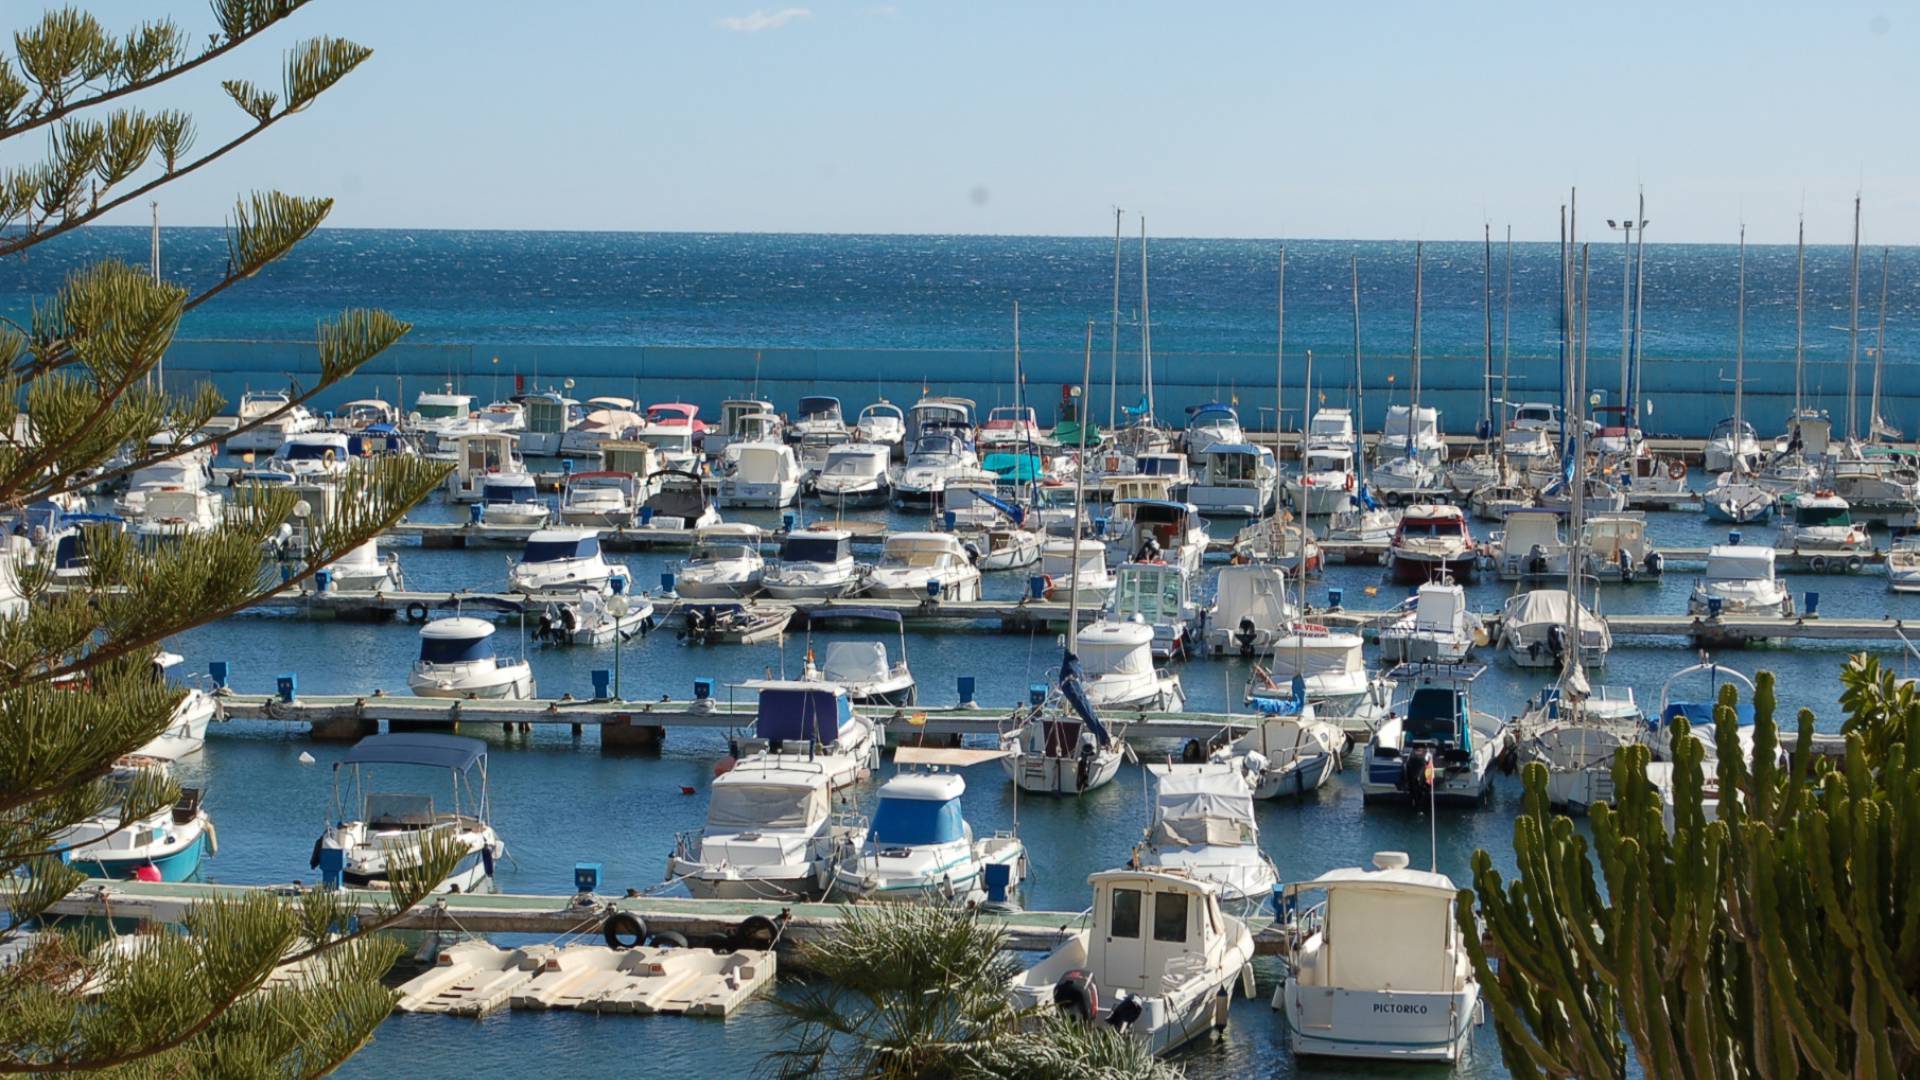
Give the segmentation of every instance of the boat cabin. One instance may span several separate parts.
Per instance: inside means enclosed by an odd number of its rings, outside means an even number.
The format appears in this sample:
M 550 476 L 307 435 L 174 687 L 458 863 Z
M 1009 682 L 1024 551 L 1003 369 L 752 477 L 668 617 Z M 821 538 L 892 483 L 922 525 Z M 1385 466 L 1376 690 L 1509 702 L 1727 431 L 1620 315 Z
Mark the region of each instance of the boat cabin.
M 489 621 L 471 617 L 453 617 L 435 620 L 424 625 L 420 632 L 420 648 L 418 660 L 420 664 L 437 666 L 492 662 L 495 658 L 492 638 L 497 628 Z
M 813 531 L 792 532 L 783 539 L 778 558 L 782 563 L 808 563 L 828 565 L 852 561 L 851 533 L 844 531 Z
M 610 439 L 600 443 L 604 471 L 629 473 L 644 480 L 661 470 L 664 466 L 653 443 L 647 441 Z
M 541 529 L 529 535 L 520 561 L 522 565 L 583 559 L 592 559 L 602 557 L 598 531 L 591 529 Z
M 1229 931 L 1218 901 L 1218 886 L 1177 873 L 1124 869 L 1095 873 L 1088 879 L 1094 888 L 1091 931 L 1088 940 L 1088 965 L 1097 986 L 1151 997 L 1161 994 L 1163 974 L 1208 962 L 1219 954 Z
M 1443 504 L 1422 504 L 1408 507 L 1402 517 L 1395 536 L 1396 545 L 1409 540 L 1458 539 L 1464 543 L 1471 543 L 1471 536 L 1464 513 L 1457 507 Z

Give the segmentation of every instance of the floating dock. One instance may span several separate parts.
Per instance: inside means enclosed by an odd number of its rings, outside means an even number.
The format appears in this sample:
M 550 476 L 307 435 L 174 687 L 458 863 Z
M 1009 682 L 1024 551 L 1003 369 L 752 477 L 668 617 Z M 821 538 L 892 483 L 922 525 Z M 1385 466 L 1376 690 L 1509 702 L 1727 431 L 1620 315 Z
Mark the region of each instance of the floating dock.
M 481 1017 L 506 1006 L 518 1010 L 568 1009 L 604 1013 L 660 1014 L 727 1017 L 750 998 L 772 986 L 778 962 L 771 950 L 639 947 L 617 950 L 601 944 L 535 945 L 510 948 L 470 939 L 438 949 L 431 967 L 400 986 L 396 1006 L 400 1011 Z

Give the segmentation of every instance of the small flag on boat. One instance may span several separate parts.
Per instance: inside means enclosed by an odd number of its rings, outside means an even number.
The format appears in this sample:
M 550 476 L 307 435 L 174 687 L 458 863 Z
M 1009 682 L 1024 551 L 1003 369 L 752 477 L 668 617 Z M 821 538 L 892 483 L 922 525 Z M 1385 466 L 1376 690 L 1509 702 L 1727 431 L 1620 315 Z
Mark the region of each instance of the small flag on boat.
M 1430 785 L 1435 781 L 1435 771 L 1433 762 L 1430 758 L 1426 763 L 1424 773 L 1425 782 Z
M 916 713 L 907 718 L 910 725 L 918 727 L 924 727 L 927 721 L 927 717 L 925 713 Z

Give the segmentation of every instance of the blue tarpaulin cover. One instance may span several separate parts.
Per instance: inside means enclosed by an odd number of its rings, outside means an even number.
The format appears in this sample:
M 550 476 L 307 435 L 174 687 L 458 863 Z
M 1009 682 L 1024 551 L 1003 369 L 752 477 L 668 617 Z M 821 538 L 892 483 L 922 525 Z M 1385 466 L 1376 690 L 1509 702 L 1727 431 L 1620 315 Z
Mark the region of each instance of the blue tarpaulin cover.
M 846 695 L 827 688 L 782 688 L 766 688 L 760 693 L 755 733 L 762 739 L 806 741 L 811 738 L 828 745 L 837 741 L 841 725 L 851 719 L 850 705 Z
M 962 811 L 958 801 L 937 801 L 924 799 L 880 798 L 872 820 L 870 834 L 880 844 L 923 845 L 954 842 L 964 839 Z

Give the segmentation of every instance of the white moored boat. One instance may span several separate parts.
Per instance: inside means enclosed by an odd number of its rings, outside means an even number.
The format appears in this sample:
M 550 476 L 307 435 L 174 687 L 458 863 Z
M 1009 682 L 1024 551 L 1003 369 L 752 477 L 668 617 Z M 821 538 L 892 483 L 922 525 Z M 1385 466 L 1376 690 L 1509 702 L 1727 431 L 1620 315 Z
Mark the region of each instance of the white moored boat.
M 1340 869 L 1284 887 L 1280 928 L 1286 947 L 1284 980 L 1273 996 L 1272 1007 L 1283 1014 L 1292 1052 L 1298 1056 L 1326 1056 L 1412 1062 L 1455 1062 L 1466 1052 L 1480 1014 L 1480 989 L 1454 913 L 1458 889 L 1444 874 L 1409 869 L 1405 852 L 1376 853 L 1373 869 Z
M 1491 797 L 1495 766 L 1511 750 L 1512 738 L 1503 720 L 1471 709 L 1469 685 L 1484 669 L 1442 664 L 1405 665 L 1391 673 L 1399 684 L 1410 687 L 1406 696 L 1397 703 L 1392 715 L 1375 730 L 1365 749 L 1362 789 L 1365 802 L 1399 800 L 1421 808 L 1444 802 L 1478 807 Z
M 1245 775 L 1253 787 L 1254 799 L 1302 796 L 1323 786 L 1333 773 L 1340 771 L 1350 739 L 1338 725 L 1319 718 L 1305 692 L 1304 681 L 1296 678 L 1291 699 L 1256 699 L 1253 703 L 1260 720 L 1256 726 L 1213 754 L 1212 760 L 1231 764 Z
M 630 526 L 634 523 L 641 500 L 639 480 L 632 474 L 613 470 L 572 474 L 567 477 L 560 499 L 559 518 L 562 525 L 618 528 Z
M 832 786 L 825 762 L 794 755 L 763 755 L 744 760 L 713 780 L 704 828 L 680 834 L 668 863 L 667 880 L 681 882 L 696 899 L 816 900 L 825 894 L 836 868 L 854 855 L 862 830 L 856 822 L 835 822 L 832 807 Z
M 837 508 L 853 508 L 885 505 L 892 497 L 889 473 L 890 449 L 882 443 L 864 442 L 838 447 L 829 452 L 823 467 L 814 481 L 814 491 L 824 505 Z
M 1794 611 L 1792 595 L 1775 574 L 1775 551 L 1771 548 L 1738 544 L 1737 532 L 1733 543 L 1709 547 L 1704 576 L 1696 580 L 1689 598 L 1688 613 L 1695 616 L 1725 614 L 1759 614 L 1791 617 Z
M 1088 878 L 1094 889 L 1091 926 L 1073 932 L 1061 946 L 1015 978 L 1012 989 L 1016 1002 L 1028 1008 L 1052 1008 L 1089 1022 L 1103 1022 L 1122 1031 L 1161 1056 L 1226 1026 L 1235 988 L 1250 996 L 1254 987 L 1252 935 L 1243 921 L 1222 911 L 1218 886 L 1178 872 L 1124 869 L 1095 873 Z
M 793 447 L 782 443 L 745 443 L 729 447 L 729 455 L 737 452 L 738 462 L 733 472 L 721 480 L 717 501 L 721 507 L 755 507 L 778 508 L 791 505 L 799 495 L 802 472 Z
M 865 586 L 867 595 L 888 599 L 962 601 L 977 600 L 980 596 L 981 572 L 973 563 L 960 539 L 951 533 L 925 532 L 895 532 L 886 537 L 879 562 L 873 568 Z
M 1499 643 L 1514 663 L 1522 668 L 1559 668 L 1564 661 L 1572 635 L 1569 628 L 1577 623 L 1580 660 L 1584 667 L 1603 666 L 1612 645 L 1611 631 L 1607 623 L 1564 589 L 1536 589 L 1509 597 L 1502 610 Z
M 1134 848 L 1132 866 L 1138 869 L 1180 872 L 1218 886 L 1220 904 L 1229 911 L 1244 917 L 1257 911 L 1269 900 L 1279 872 L 1261 849 L 1253 802 L 1253 775 L 1227 761 L 1192 764 L 1148 764 L 1155 794 L 1153 817 L 1142 840 Z
M 561 528 L 537 530 L 529 535 L 520 560 L 511 567 L 508 584 L 510 591 L 538 597 L 570 596 L 585 592 L 631 592 L 631 578 L 625 565 L 608 563 L 603 555 L 597 529 Z
M 226 439 L 226 449 L 231 452 L 271 452 L 277 450 L 287 437 L 312 431 L 319 426 L 319 421 L 302 405 L 290 404 L 291 398 L 286 391 L 244 392 L 237 408 L 237 426 L 257 424 Z
M 1266 656 L 1272 653 L 1274 640 L 1285 634 L 1299 614 L 1287 590 L 1286 571 L 1270 564 L 1246 563 L 1222 567 L 1217 576 L 1215 602 L 1207 617 L 1207 649 L 1214 656 L 1235 654 L 1245 657 Z
M 335 764 L 329 823 L 315 844 L 310 862 L 326 887 L 384 888 L 394 872 L 421 861 L 424 845 L 431 839 L 453 847 L 461 856 L 451 873 L 434 888 L 435 892 L 468 893 L 490 890 L 497 861 L 505 854 L 505 846 L 491 824 L 486 743 L 476 738 L 431 733 L 397 733 L 365 737 Z M 380 791 L 373 788 L 372 766 L 403 766 L 447 771 L 451 775 L 452 803 L 446 810 L 437 809 L 431 794 Z
M 1115 581 L 1106 558 L 1105 545 L 1097 541 L 1081 540 L 1077 544 L 1071 539 L 1049 539 L 1041 546 L 1040 571 L 1048 598 L 1058 600 L 1077 587 L 1081 603 L 1092 607 L 1102 605 L 1114 587 Z M 1078 553 L 1078 567 L 1076 571 L 1074 560 L 1076 549 Z
M 856 432 L 862 440 L 886 447 L 890 454 L 897 453 L 903 442 L 906 431 L 905 419 L 899 407 L 883 399 L 867 406 L 860 413 L 855 426 Z
M 492 623 L 469 616 L 438 619 L 422 626 L 420 654 L 409 675 L 408 684 L 413 694 L 424 697 L 528 700 L 534 696 L 535 686 L 530 665 L 525 660 L 511 661 L 495 656 L 491 639 L 497 630 Z
M 1075 646 L 1084 663 L 1086 694 L 1094 709 L 1133 709 L 1156 711 L 1181 711 L 1186 700 L 1178 675 L 1155 667 L 1152 652 L 1154 630 L 1136 618 L 1122 620 L 1100 619 L 1079 630 Z
M 377 539 L 370 539 L 347 552 L 326 568 L 331 587 L 347 591 L 381 592 L 399 590 L 405 586 L 397 555 L 380 552 Z
M 1002 758 L 1004 751 L 901 746 L 896 752 L 897 765 L 923 765 L 927 771 L 901 772 L 881 786 L 866 836 L 854 858 L 836 870 L 836 891 L 854 901 L 972 903 L 1006 903 L 1025 875 L 1027 859 L 1023 843 L 1011 831 L 978 838 L 962 812 L 961 799 L 967 784 L 956 769 Z
M 1485 634 L 1483 621 L 1467 609 L 1467 600 L 1462 587 L 1449 581 L 1436 581 L 1421 585 L 1406 611 L 1381 629 L 1378 638 L 1382 659 L 1389 662 L 1416 662 L 1425 661 L 1458 662 L 1466 659 Z
M 789 533 L 782 541 L 777 561 L 765 569 L 761 583 L 767 595 L 783 599 L 808 598 L 831 598 L 849 595 L 864 585 L 867 569 L 854 562 L 851 550 L 851 533 L 840 530 L 821 531 L 807 530 Z
M 483 485 L 480 502 L 483 522 L 488 525 L 518 527 L 538 527 L 546 524 L 551 515 L 551 509 L 539 491 L 533 477 L 526 473 L 504 473 L 487 477 Z
M 766 565 L 759 549 L 760 528 L 749 524 L 722 524 L 700 530 L 696 535 L 690 556 L 675 572 L 674 592 L 687 599 L 738 599 L 759 591 Z

